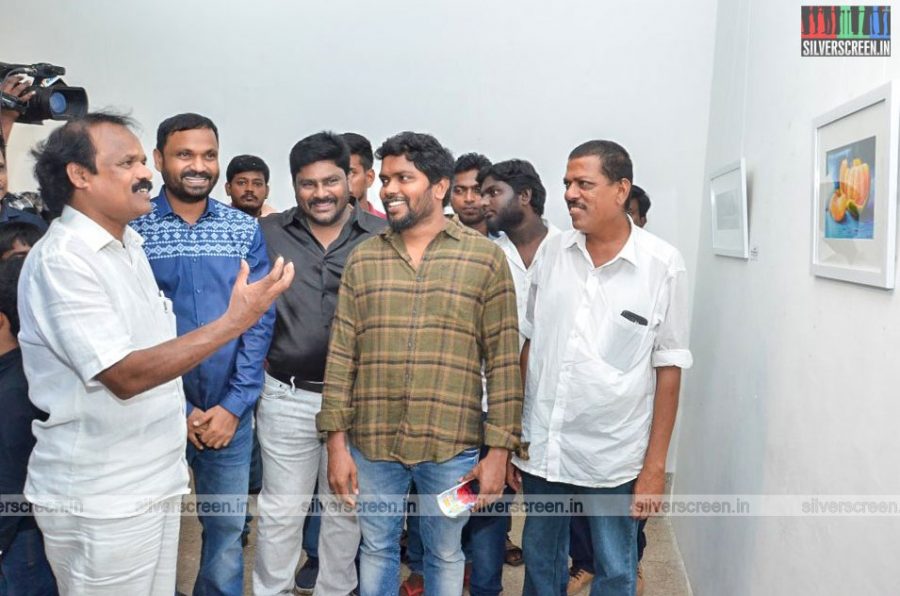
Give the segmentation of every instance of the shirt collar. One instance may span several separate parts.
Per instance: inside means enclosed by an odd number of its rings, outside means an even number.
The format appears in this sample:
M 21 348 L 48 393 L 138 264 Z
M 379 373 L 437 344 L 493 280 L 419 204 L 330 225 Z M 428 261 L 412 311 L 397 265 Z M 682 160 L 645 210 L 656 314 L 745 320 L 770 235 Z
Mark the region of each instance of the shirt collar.
M 96 222 L 80 211 L 68 205 L 65 206 L 59 219 L 64 225 L 75 233 L 93 252 L 98 252 L 109 244 L 120 242 Z M 143 238 L 129 226 L 125 226 L 122 244 L 139 246 L 143 244 Z
M 603 266 L 609 265 L 620 259 L 627 261 L 637 268 L 638 264 L 636 242 L 636 236 L 642 232 L 638 227 L 634 225 L 630 217 L 627 215 L 630 228 L 629 235 L 625 243 L 616 256 Z M 588 260 L 592 262 L 586 247 L 586 238 L 585 234 L 577 230 L 572 230 L 568 232 L 569 236 L 563 242 L 565 248 L 576 246 Z
M 163 186 L 160 193 L 154 202 L 157 213 L 160 218 L 177 215 L 172 209 L 167 194 L 165 185 Z M 207 197 L 206 202 L 206 206 L 198 221 L 208 216 L 216 216 L 221 212 L 217 203 L 212 197 Z
M 454 214 L 454 215 L 445 217 L 445 225 L 442 231 L 448 236 L 456 240 L 460 240 L 464 232 L 463 226 L 459 221 L 458 216 Z M 389 225 L 380 233 L 385 239 L 390 239 L 398 234 Z

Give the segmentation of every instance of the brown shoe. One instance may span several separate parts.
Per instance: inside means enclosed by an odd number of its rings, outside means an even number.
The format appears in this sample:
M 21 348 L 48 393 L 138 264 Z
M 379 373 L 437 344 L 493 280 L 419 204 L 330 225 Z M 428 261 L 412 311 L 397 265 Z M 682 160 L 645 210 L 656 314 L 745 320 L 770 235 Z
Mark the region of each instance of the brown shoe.
M 517 567 L 523 564 L 524 562 L 522 549 L 516 545 L 507 537 L 505 547 L 505 563 L 510 566 Z
M 644 591 L 644 582 L 642 566 L 640 562 L 638 564 L 637 571 L 636 592 L 636 596 L 642 596 Z
M 567 596 L 574 596 L 590 586 L 595 574 L 593 574 L 584 569 L 580 569 L 572 568 L 570 571 L 570 579 L 567 586 Z

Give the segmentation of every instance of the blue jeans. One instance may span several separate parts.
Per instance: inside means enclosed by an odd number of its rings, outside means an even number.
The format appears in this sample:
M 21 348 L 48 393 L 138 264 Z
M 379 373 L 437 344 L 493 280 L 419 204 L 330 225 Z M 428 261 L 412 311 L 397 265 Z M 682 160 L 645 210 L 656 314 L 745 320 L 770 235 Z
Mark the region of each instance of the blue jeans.
M 593 548 L 591 544 L 590 527 L 587 518 L 583 516 L 572 516 L 570 527 L 570 554 L 573 569 L 582 569 L 594 574 L 593 555 Z M 638 562 L 642 560 L 646 542 L 645 528 L 647 519 L 639 520 L 638 527 L 637 546 Z
M 581 504 L 589 523 L 591 539 L 594 549 L 594 566 L 596 573 L 591 585 L 591 596 L 632 596 L 636 589 L 637 543 L 637 521 L 629 516 L 634 480 L 613 488 L 589 488 L 551 481 L 522 472 L 522 484 L 525 497 L 557 505 L 560 511 L 566 511 L 570 504 L 570 498 Z M 525 569 L 524 596 L 566 594 L 570 532 L 570 514 L 527 515 L 523 535 L 523 546 Z
M 303 532 L 303 542 L 302 540 L 303 549 L 308 557 L 318 559 L 318 545 L 322 518 L 321 513 L 321 503 L 318 498 L 318 486 L 317 484 L 315 494 L 311 502 L 311 511 L 316 511 L 316 513 L 307 515 L 304 521 Z
M 498 596 L 502 591 L 502 574 L 505 561 L 505 544 L 510 518 L 506 505 L 509 501 L 505 497 L 499 513 L 494 504 L 484 512 L 472 514 L 463 530 L 462 543 L 466 561 L 472 565 L 469 587 L 471 596 Z M 407 518 L 407 543 L 408 567 L 412 573 L 422 574 L 423 550 L 419 529 L 419 516 L 412 515 Z M 416 492 L 414 484 L 410 492 L 411 498 Z M 507 488 L 504 495 L 516 494 Z M 486 454 L 488 448 L 482 448 L 482 455 Z
M 420 532 L 419 515 L 410 515 L 406 517 L 407 531 L 407 565 L 411 572 L 421 575 L 423 572 L 423 559 L 424 555 Z M 417 490 L 414 482 L 410 488 L 409 495 L 411 499 L 418 503 Z
M 257 495 L 262 488 L 262 475 L 263 477 L 261 454 L 256 428 L 254 426 L 252 434 L 252 444 L 249 477 L 249 486 L 248 491 Z
M 33 528 L 18 532 L 0 561 L 0 568 L 3 572 L 0 576 L 0 596 L 54 596 L 58 594 L 56 582 L 45 553 L 42 535 L 39 529 Z
M 436 496 L 454 485 L 478 463 L 478 448 L 467 449 L 445 462 L 423 462 L 407 466 L 399 462 L 370 460 L 352 446 L 351 453 L 356 464 L 359 489 L 359 521 L 362 534 L 360 565 L 360 596 L 381 596 L 398 593 L 400 584 L 400 556 L 399 543 L 410 482 L 415 482 L 420 495 L 418 511 L 420 531 L 424 550 L 424 577 L 427 594 L 446 595 L 460 594 L 463 588 L 464 558 L 461 546 L 461 532 L 468 518 L 467 513 L 453 519 L 445 516 L 439 511 Z
M 505 561 L 505 547 L 509 514 L 505 504 L 509 501 L 505 498 L 500 503 L 492 505 L 484 511 L 473 513 L 463 531 L 463 545 L 467 559 L 472 565 L 469 589 L 471 596 L 498 596 L 502 591 L 502 574 Z
M 515 493 L 508 487 L 504 487 L 504 495 L 499 503 L 493 504 L 486 510 L 472 514 L 469 521 L 463 531 L 463 546 L 467 561 L 471 562 L 472 568 L 469 589 L 471 596 L 498 596 L 502 591 L 502 575 L 505 558 L 506 537 L 510 521 L 508 504 Z M 487 445 L 481 447 L 481 457 L 485 457 L 490 449 Z
M 241 539 L 246 515 L 252 445 L 252 409 L 241 418 L 234 435 L 228 446 L 218 450 L 209 448 L 199 451 L 188 441 L 186 458 L 193 471 L 198 510 L 198 518 L 202 527 L 202 541 L 200 565 L 193 592 L 194 596 L 221 595 L 241 596 L 243 589 L 243 555 Z M 203 514 L 206 507 L 210 515 Z M 220 500 L 215 495 L 223 495 Z

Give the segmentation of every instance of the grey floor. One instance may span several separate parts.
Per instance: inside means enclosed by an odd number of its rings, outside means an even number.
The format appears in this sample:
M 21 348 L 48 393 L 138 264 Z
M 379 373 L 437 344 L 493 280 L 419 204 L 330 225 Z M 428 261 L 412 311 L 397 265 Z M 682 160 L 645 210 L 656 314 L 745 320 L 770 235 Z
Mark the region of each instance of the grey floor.
M 647 526 L 648 545 L 645 551 L 643 563 L 645 583 L 644 596 L 690 596 L 691 593 L 687 582 L 682 561 L 675 544 L 671 526 L 668 519 L 661 517 L 651 519 Z M 185 517 L 182 521 L 182 527 L 178 568 L 178 590 L 190 595 L 199 562 L 200 544 L 200 527 L 196 517 Z M 504 571 L 504 595 L 519 595 L 522 591 L 524 568 L 505 566 Z M 244 594 L 251 595 L 250 576 L 255 549 L 255 527 L 245 551 L 245 587 Z M 521 544 L 521 534 L 524 518 L 517 515 L 513 520 L 512 537 L 517 544 Z

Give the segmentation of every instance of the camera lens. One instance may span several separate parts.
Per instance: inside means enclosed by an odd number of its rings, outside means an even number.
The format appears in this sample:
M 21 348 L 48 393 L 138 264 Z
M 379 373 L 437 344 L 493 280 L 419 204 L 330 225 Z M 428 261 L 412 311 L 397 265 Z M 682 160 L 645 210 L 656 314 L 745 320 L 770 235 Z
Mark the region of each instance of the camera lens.
M 66 97 L 61 92 L 53 92 L 49 98 L 49 104 L 51 112 L 54 115 L 64 114 L 69 106 Z

